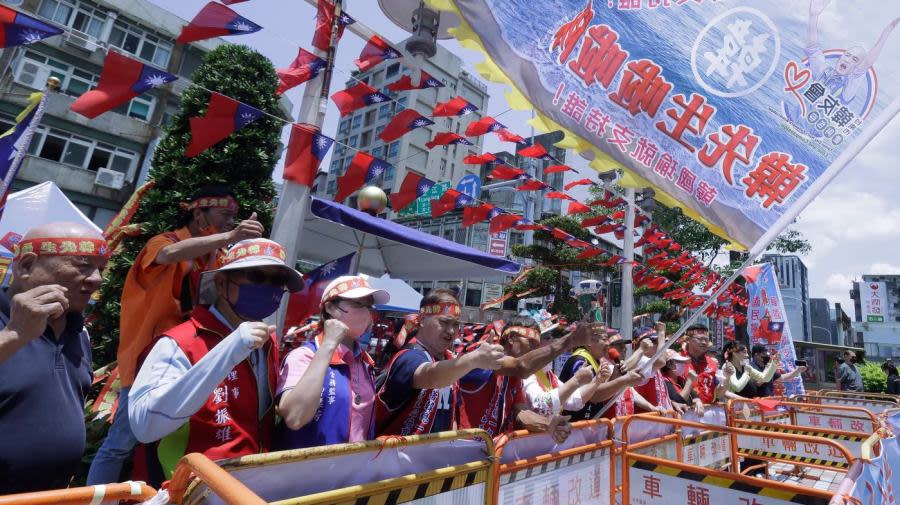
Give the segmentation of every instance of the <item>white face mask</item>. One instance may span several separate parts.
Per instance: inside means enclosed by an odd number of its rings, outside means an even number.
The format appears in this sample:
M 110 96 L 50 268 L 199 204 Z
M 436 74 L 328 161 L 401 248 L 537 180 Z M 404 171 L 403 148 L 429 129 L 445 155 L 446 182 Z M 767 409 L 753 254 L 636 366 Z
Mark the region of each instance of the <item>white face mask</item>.
M 676 363 L 674 366 L 674 371 L 675 375 L 679 376 L 683 374 L 685 372 L 686 368 L 686 364 L 682 363 Z

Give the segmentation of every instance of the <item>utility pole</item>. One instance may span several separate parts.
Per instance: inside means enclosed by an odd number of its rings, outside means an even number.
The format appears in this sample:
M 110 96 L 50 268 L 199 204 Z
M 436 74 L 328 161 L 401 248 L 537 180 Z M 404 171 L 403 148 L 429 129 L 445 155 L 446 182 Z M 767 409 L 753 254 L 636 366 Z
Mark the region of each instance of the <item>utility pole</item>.
M 626 340 L 632 338 L 633 313 L 634 309 L 633 290 L 634 231 L 635 213 L 635 189 L 630 187 L 625 190 L 625 198 L 627 207 L 625 221 L 626 229 L 624 237 L 623 253 L 625 261 L 622 265 L 621 294 L 621 312 L 622 322 L 620 330 L 622 335 Z
M 309 207 L 310 187 L 285 180 L 282 194 L 279 199 L 273 226 L 271 238 L 285 249 L 288 264 L 292 267 L 299 258 L 300 245 L 303 235 L 303 230 Z M 309 125 L 319 132 L 324 122 L 329 90 L 333 73 L 340 19 L 344 6 L 344 0 L 335 0 L 329 47 L 325 55 L 326 67 L 320 75 L 306 83 L 297 120 L 300 123 Z M 276 318 L 276 330 L 281 333 L 285 319 L 288 297 L 284 297 Z M 322 52 L 315 48 L 317 56 L 323 56 Z

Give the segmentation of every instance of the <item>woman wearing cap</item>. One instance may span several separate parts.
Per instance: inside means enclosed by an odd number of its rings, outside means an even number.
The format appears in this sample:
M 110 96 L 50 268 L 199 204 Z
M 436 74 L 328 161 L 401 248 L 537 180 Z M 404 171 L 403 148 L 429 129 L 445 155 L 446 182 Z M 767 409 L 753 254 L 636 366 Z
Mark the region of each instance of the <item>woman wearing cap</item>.
M 342 276 L 331 282 L 326 288 L 321 301 L 321 334 L 287 355 L 282 366 L 277 389 L 279 414 L 284 418 L 284 425 L 278 428 L 278 448 L 289 449 L 369 440 L 374 438 L 374 407 L 375 393 L 373 361 L 360 345 L 359 339 L 371 329 L 373 322 L 373 305 L 389 303 L 390 296 L 386 291 L 372 289 L 364 278 L 357 276 Z
M 285 253 L 277 243 L 266 239 L 252 239 L 239 242 L 228 251 L 221 268 L 203 273 L 200 280 L 201 304 L 194 308 L 188 321 L 164 332 L 149 349 L 129 394 L 128 413 L 131 426 L 137 439 L 148 446 L 147 481 L 156 487 L 171 476 L 175 466 L 184 453 L 199 452 L 214 460 L 236 457 L 268 451 L 274 422 L 274 393 L 276 382 L 277 345 L 272 334 L 275 329 L 260 321 L 277 311 L 286 290 L 299 291 L 303 284 L 300 274 L 285 264 Z
M 692 370 L 687 370 L 687 379 L 684 386 L 680 388 L 676 383 L 677 378 L 685 373 L 690 358 L 679 353 L 669 348 L 666 353 L 666 366 L 661 369 L 660 372 L 665 380 L 668 393 L 673 404 L 678 403 L 687 406 L 692 406 L 695 414 L 702 417 L 704 410 L 704 406 L 698 395 L 693 389 L 693 385 L 697 379 L 697 374 Z

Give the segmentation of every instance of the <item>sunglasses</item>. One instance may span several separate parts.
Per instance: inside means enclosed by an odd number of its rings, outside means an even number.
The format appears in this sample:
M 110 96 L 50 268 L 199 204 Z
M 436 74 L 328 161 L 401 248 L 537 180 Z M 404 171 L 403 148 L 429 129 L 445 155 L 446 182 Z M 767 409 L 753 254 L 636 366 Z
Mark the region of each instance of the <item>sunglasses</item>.
M 289 278 L 286 274 L 280 273 L 276 273 L 270 274 L 260 270 L 248 269 L 250 270 L 242 271 L 236 275 L 244 278 L 252 284 L 263 285 L 279 286 L 283 287 L 289 285 Z

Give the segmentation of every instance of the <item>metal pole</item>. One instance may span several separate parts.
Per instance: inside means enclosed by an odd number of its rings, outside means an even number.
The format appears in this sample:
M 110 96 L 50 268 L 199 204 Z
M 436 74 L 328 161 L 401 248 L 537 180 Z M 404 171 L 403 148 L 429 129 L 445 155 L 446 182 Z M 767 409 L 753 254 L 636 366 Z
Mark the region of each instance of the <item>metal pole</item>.
M 626 228 L 624 240 L 623 254 L 626 262 L 622 264 L 621 299 L 622 322 L 620 331 L 624 339 L 630 339 L 632 335 L 633 315 L 634 308 L 633 291 L 634 232 L 635 210 L 635 188 L 627 188 L 625 194 L 627 207 L 625 220 Z
M 310 187 L 285 180 L 283 192 L 279 200 L 274 221 L 271 239 L 278 243 L 284 248 L 290 266 L 298 260 L 304 225 L 309 206 Z M 319 76 L 307 83 L 305 89 L 298 116 L 298 122 L 308 124 L 320 130 L 324 121 L 334 64 L 339 23 L 345 0 L 334 0 L 335 7 L 329 49 L 326 54 L 326 66 Z M 288 297 L 286 295 L 276 316 L 276 331 L 281 334 L 286 314 Z M 322 57 L 322 51 L 315 50 L 318 55 Z

